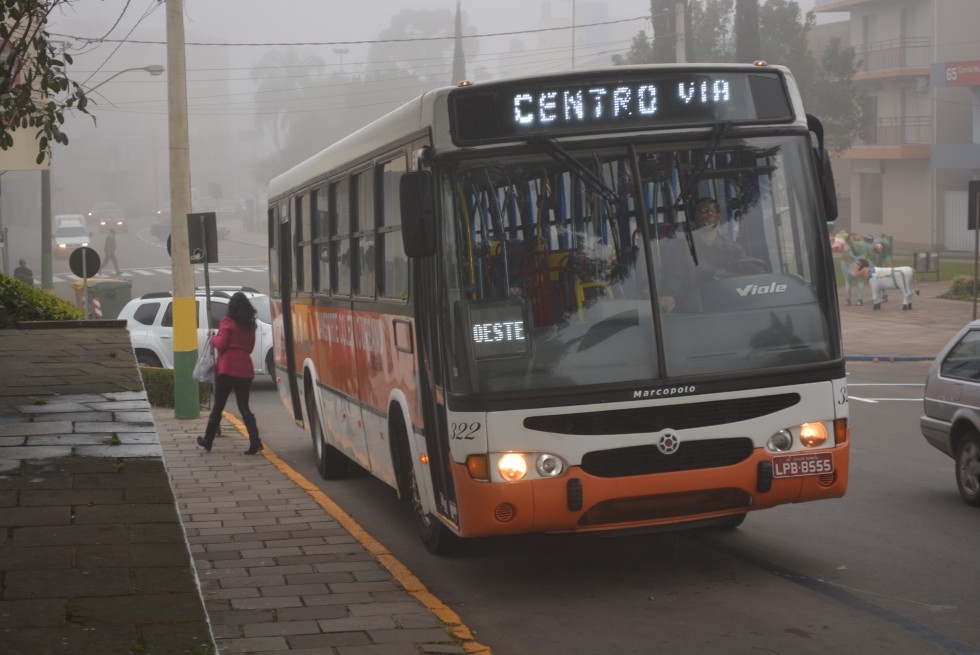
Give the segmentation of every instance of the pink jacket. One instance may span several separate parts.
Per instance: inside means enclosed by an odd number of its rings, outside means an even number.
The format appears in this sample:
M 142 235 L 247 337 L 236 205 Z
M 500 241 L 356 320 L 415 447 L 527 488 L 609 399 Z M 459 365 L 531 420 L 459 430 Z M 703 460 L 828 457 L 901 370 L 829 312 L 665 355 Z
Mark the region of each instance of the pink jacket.
M 235 320 L 230 317 L 226 316 L 221 319 L 218 332 L 211 338 L 211 342 L 217 353 L 217 375 L 226 375 L 234 377 L 250 379 L 254 378 L 254 370 L 251 355 L 255 341 L 255 330 L 248 330 L 241 328 Z

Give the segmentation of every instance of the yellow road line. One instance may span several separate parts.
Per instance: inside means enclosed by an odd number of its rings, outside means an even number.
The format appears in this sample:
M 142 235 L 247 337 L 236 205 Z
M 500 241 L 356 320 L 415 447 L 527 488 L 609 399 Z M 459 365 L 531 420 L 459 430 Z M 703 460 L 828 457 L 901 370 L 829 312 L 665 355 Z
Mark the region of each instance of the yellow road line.
M 463 623 L 458 615 L 428 590 L 422 582 L 383 545 L 363 529 L 358 523 L 316 486 L 288 465 L 266 445 L 261 454 L 292 481 L 307 492 L 330 516 L 339 523 L 369 552 L 390 572 L 393 577 L 406 591 L 417 599 L 443 623 L 445 629 L 460 642 L 466 652 L 476 655 L 493 655 L 489 647 L 476 642 L 469 628 Z M 222 415 L 247 439 L 247 428 L 237 417 L 226 411 Z

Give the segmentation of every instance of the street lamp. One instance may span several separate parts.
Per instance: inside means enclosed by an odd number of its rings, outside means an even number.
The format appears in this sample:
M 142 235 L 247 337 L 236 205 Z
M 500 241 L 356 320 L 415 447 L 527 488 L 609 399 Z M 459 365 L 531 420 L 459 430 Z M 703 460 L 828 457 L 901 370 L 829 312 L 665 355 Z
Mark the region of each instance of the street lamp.
M 48 290 L 53 289 L 52 235 L 51 190 L 50 166 L 41 171 L 41 191 L 42 199 L 41 246 L 42 262 L 41 278 L 42 288 Z M 90 93 L 115 78 L 124 73 L 135 71 L 144 71 L 153 76 L 158 76 L 165 71 L 163 65 L 156 64 L 142 67 L 134 67 L 121 70 L 95 85 L 86 89 Z
M 165 70 L 164 66 L 158 64 L 141 67 L 134 67 L 125 69 L 118 71 L 109 77 L 95 85 L 87 88 L 88 92 L 92 92 L 108 82 L 125 73 L 135 71 L 146 71 L 152 76 L 158 76 L 164 72 Z

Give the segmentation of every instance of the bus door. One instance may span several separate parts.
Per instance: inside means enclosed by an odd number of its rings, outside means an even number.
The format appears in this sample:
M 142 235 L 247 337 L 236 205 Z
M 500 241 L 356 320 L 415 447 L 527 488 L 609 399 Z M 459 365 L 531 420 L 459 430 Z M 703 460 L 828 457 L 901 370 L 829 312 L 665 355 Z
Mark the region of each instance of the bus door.
M 283 346 L 286 363 L 286 371 L 285 378 L 288 382 L 288 392 L 290 397 L 293 419 L 302 426 L 303 418 L 301 400 L 297 377 L 293 323 L 294 317 L 292 309 L 293 282 L 292 263 L 292 234 L 288 201 L 283 201 L 279 207 L 276 240 L 279 255 L 277 273 L 279 280 L 283 342 Z
M 442 322 L 438 315 L 443 306 L 438 291 L 438 260 L 435 256 L 414 259 L 414 306 L 419 354 L 419 386 L 426 443 L 434 496 L 438 512 L 457 523 L 455 487 L 452 480 L 451 463 L 447 420 L 443 354 L 439 345 L 444 337 L 440 333 Z

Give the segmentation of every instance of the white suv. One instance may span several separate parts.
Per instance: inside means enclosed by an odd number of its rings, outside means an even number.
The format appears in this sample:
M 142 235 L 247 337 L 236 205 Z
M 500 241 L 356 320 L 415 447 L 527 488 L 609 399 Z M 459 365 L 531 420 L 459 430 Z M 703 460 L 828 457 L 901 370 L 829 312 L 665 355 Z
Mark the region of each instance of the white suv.
M 173 368 L 173 330 L 172 295 L 169 291 L 145 294 L 128 302 L 121 311 L 118 318 L 126 321 L 137 361 L 141 365 L 156 367 Z M 227 311 L 228 302 L 235 291 L 242 291 L 256 310 L 257 326 L 256 339 L 252 354 L 253 367 L 257 375 L 264 374 L 273 375 L 273 346 L 269 297 L 246 287 L 239 289 L 211 289 L 211 314 L 210 329 L 216 330 Z M 206 304 L 204 290 L 197 290 L 196 295 L 198 315 L 197 329 L 199 353 L 204 346 L 208 332 L 208 323 L 205 319 Z

